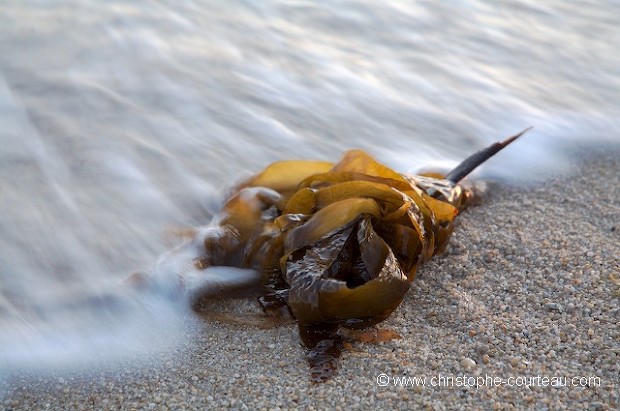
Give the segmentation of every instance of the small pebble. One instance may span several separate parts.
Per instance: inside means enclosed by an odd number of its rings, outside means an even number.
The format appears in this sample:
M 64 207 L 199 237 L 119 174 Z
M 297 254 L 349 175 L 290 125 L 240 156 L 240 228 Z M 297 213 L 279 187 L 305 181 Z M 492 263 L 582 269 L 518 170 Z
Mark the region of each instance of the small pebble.
M 548 303 L 544 306 L 550 311 L 554 311 L 560 313 L 564 312 L 563 311 L 563 307 L 561 304 L 557 303 Z
M 469 358 L 465 358 L 461 360 L 460 365 L 462 369 L 466 370 L 470 370 L 476 367 L 476 363 L 473 359 Z

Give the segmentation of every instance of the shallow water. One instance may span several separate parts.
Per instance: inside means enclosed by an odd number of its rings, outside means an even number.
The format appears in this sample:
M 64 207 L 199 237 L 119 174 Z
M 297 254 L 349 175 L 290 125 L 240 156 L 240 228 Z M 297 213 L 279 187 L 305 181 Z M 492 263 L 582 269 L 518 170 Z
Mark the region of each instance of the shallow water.
M 430 163 L 450 166 L 471 152 L 531 125 L 534 130 L 482 170 L 487 175 L 523 181 L 568 167 L 563 148 L 575 143 L 620 142 L 620 3 L 603 1 L 499 1 L 490 3 L 470 0 L 401 2 L 207 1 L 51 1 L 3 1 L 0 15 L 0 372 L 34 366 L 63 366 L 169 347 L 183 329 L 178 310 L 164 301 L 128 296 L 119 285 L 130 272 L 151 266 L 159 254 L 176 242 L 167 230 L 206 223 L 230 185 L 275 160 L 287 158 L 336 159 L 344 149 L 361 147 L 395 168 L 407 172 Z

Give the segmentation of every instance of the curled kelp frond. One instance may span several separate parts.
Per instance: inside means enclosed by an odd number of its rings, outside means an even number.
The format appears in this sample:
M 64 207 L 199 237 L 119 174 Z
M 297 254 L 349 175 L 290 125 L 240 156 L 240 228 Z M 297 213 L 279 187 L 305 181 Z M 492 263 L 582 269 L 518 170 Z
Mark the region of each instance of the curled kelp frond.
M 330 377 L 336 369 L 343 342 L 337 332 L 340 327 L 352 329 L 368 327 L 385 319 L 398 307 L 409 289 L 419 265 L 444 249 L 452 232 L 457 211 L 464 207 L 471 193 L 457 183 L 476 167 L 523 134 L 527 130 L 471 156 L 444 177 L 430 174 L 417 176 L 403 175 L 378 162 L 361 150 L 347 151 L 337 163 L 314 161 L 286 161 L 274 163 L 238 187 L 213 223 L 211 235 L 203 236 L 200 257 L 194 267 L 201 270 L 215 265 L 227 265 L 261 272 L 261 283 L 266 290 L 260 300 L 264 308 L 287 305 L 299 324 L 301 338 L 308 350 L 307 359 L 310 365 L 313 380 L 320 381 Z M 201 293 L 208 295 L 208 289 L 197 289 L 191 294 L 194 298 Z
M 278 217 L 272 222 L 276 229 L 262 230 L 262 247 L 250 247 L 256 254 L 246 253 L 246 263 L 255 268 L 259 267 L 278 276 L 273 293 L 287 289 L 286 303 L 299 322 L 302 340 L 308 349 L 308 360 L 311 366 L 313 379 L 318 381 L 332 376 L 342 345 L 335 333 L 338 327 L 363 328 L 385 319 L 398 307 L 411 285 L 417 266 L 443 248 L 448 238 L 458 209 L 450 203 L 433 198 L 408 178 L 377 162 L 362 150 L 346 152 L 340 161 L 326 170 L 324 164 L 312 174 L 292 172 L 300 181 L 269 181 L 270 167 L 259 175 L 258 182 L 269 187 L 282 189 L 282 197 L 276 206 Z M 286 162 L 287 169 L 295 170 L 296 162 Z M 258 183 L 254 180 L 245 184 L 246 188 Z M 308 163 L 304 162 L 299 166 L 308 171 Z

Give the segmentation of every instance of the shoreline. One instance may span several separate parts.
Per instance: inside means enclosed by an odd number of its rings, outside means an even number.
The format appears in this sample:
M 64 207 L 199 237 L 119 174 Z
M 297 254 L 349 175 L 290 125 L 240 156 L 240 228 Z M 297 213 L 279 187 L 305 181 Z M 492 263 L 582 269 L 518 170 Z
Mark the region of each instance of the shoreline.
M 0 408 L 9 410 L 28 409 L 202 409 L 210 407 L 243 409 L 340 408 L 390 408 L 473 409 L 518 409 L 523 407 L 603 410 L 620 408 L 620 231 L 620 144 L 584 155 L 575 149 L 573 157 L 582 164 L 568 174 L 524 186 L 491 185 L 481 204 L 467 209 L 459 218 L 446 252 L 423 265 L 402 305 L 380 327 L 395 331 L 403 338 L 377 344 L 355 342 L 341 357 L 339 370 L 333 379 L 320 385 L 311 383 L 296 327 L 292 320 L 275 327 L 245 326 L 225 321 L 203 321 L 198 316 L 188 319 L 187 339 L 174 350 L 148 363 L 129 363 L 107 370 L 63 374 L 59 371 L 43 375 L 24 373 L 9 376 L 0 386 Z M 563 377 L 572 382 L 574 377 L 599 377 L 601 386 L 543 386 L 519 387 L 507 385 L 508 378 Z M 492 387 L 431 387 L 431 378 L 440 376 L 497 377 L 505 382 Z M 251 300 L 213 302 L 214 310 L 257 319 L 261 309 Z M 426 386 L 394 387 L 395 377 L 426 378 Z M 391 378 L 385 388 L 376 383 L 380 373 Z

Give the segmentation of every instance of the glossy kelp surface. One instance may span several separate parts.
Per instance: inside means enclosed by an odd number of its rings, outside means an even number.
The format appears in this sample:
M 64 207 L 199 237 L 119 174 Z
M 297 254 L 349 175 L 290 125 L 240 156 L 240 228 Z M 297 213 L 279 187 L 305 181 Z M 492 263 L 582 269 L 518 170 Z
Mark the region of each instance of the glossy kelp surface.
M 519 137 L 521 133 L 469 157 L 445 177 L 439 174 L 403 175 L 380 163 L 362 150 L 347 151 L 337 163 L 317 161 L 283 161 L 272 164 L 237 187 L 210 226 L 199 229 L 191 244 L 192 250 L 199 252 L 191 269 L 179 274 L 182 285 L 193 287 L 187 294 L 193 304 L 221 292 L 261 286 L 260 301 L 264 309 L 286 306 L 298 322 L 301 339 L 305 347 L 313 381 L 322 381 L 333 375 L 344 344 L 341 334 L 345 330 L 363 329 L 386 319 L 399 306 L 410 287 L 420 264 L 443 250 L 452 232 L 455 218 L 471 197 L 471 192 L 458 185 L 458 181 L 480 164 Z M 227 285 L 219 276 L 216 282 L 205 271 L 214 266 L 231 266 L 247 270 Z
M 287 304 L 299 323 L 302 340 L 307 348 L 313 379 L 320 380 L 332 375 L 342 347 L 341 337 L 336 333 L 339 327 L 356 328 L 367 327 L 385 319 L 397 308 L 411 285 L 418 265 L 444 248 L 451 232 L 461 195 L 454 195 L 456 184 L 430 177 L 421 177 L 428 186 L 435 187 L 435 182 L 453 198 L 436 199 L 428 195 L 424 185 L 417 185 L 415 176 L 404 176 L 377 162 L 362 150 L 348 151 L 336 164 L 311 161 L 286 161 L 273 164 L 238 187 L 223 208 L 217 224 L 226 228 L 225 235 L 205 238 L 206 257 L 200 260 L 201 267 L 217 264 L 227 264 L 256 269 L 264 274 L 263 280 L 268 290 L 262 300 L 265 306 Z

